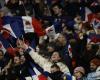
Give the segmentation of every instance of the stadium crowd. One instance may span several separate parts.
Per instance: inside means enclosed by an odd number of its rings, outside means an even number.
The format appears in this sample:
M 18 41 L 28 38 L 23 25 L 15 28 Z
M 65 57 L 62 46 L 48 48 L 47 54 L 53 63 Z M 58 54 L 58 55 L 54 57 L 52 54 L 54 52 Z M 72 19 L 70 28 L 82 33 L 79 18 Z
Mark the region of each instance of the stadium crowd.
M 100 80 L 100 0 L 0 0 L 0 80 Z

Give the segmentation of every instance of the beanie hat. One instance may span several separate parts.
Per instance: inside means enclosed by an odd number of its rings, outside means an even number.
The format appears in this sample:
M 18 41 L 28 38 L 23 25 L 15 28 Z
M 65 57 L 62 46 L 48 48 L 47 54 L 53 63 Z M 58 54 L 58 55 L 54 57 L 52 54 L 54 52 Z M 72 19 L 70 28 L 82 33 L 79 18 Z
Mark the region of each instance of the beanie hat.
M 74 73 L 78 72 L 82 72 L 80 73 L 85 74 L 85 69 L 84 68 L 80 66 L 81 67 L 77 67 L 74 69 Z
M 100 59 L 96 58 L 95 58 L 91 60 L 90 63 L 94 63 L 95 65 L 100 66 Z

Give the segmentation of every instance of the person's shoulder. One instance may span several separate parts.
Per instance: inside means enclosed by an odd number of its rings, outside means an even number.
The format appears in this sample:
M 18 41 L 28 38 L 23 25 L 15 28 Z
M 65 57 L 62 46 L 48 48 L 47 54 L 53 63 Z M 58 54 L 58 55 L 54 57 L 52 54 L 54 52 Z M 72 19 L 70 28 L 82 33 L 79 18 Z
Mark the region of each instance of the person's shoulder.
M 100 71 L 100 67 L 99 65 L 96 71 Z

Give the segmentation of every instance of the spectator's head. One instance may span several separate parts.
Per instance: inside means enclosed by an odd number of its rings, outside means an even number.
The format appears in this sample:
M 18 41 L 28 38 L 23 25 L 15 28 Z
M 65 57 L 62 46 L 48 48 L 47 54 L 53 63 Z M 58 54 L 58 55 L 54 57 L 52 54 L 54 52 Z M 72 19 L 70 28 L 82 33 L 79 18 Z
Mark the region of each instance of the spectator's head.
M 24 55 L 23 54 L 20 58 L 21 64 L 24 64 L 26 60 Z
M 53 64 L 51 67 L 51 73 L 53 73 L 59 71 L 60 71 L 60 67 L 56 64 Z
M 51 42 L 51 43 L 48 44 L 47 48 L 48 52 L 52 53 L 53 51 L 54 53 L 55 48 L 55 44 Z
M 78 24 L 82 22 L 81 16 L 77 15 L 74 19 L 74 21 Z
M 20 55 L 23 55 L 24 53 L 24 49 L 22 48 L 18 48 L 18 51 Z
M 95 70 L 99 67 L 97 66 L 100 66 L 100 59 L 96 58 L 95 58 L 91 60 L 90 63 L 90 70 L 93 71 L 97 71 Z
M 81 67 L 76 67 L 74 70 L 74 76 L 78 79 L 82 78 L 84 76 L 85 72 L 84 68 L 80 66 Z
M 15 66 L 20 65 L 20 57 L 19 56 L 15 56 L 13 60 L 15 61 L 13 61 Z
M 92 44 L 88 43 L 86 46 L 87 51 L 88 50 L 91 50 L 92 48 Z
M 54 54 L 51 55 L 51 61 L 53 62 L 57 62 L 61 60 L 61 56 L 59 52 L 56 51 L 52 53 Z
M 57 3 L 54 3 L 56 4 L 53 4 L 51 8 L 52 8 L 53 14 L 57 16 L 61 16 L 62 14 L 62 8 L 61 4 Z
M 64 80 L 62 78 L 63 74 L 64 73 L 60 71 L 60 67 L 56 64 L 53 64 L 51 67 L 51 71 L 50 76 L 52 80 Z
M 66 46 L 67 41 L 65 35 L 63 34 L 59 34 L 58 39 L 57 37 L 57 42 L 64 46 L 65 44 Z
M 0 51 L 0 60 L 2 60 L 4 56 L 4 52 L 1 50 Z

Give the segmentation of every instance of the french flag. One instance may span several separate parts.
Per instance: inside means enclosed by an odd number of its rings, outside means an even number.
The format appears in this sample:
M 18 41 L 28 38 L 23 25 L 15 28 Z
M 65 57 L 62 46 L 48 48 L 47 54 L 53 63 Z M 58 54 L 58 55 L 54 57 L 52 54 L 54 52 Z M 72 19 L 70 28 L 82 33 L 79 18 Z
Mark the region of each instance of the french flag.
M 100 19 L 95 16 L 97 15 L 92 13 L 88 15 L 88 21 L 94 28 L 99 29 L 100 29 Z
M 10 31 L 11 33 L 10 34 L 14 37 L 16 38 L 19 37 L 24 34 L 29 33 L 35 33 L 39 36 L 43 36 L 45 33 L 45 32 L 42 28 L 42 24 L 40 23 L 41 22 L 36 19 L 32 17 L 28 16 L 21 16 L 23 17 L 17 16 L 12 17 L 10 16 L 6 16 L 4 17 L 3 18 L 4 26 L 2 27 Z
M 98 18 L 96 14 L 89 14 L 88 17 L 88 22 L 90 23 L 96 34 L 99 34 L 100 24 L 100 18 Z
M 93 18 L 91 23 L 94 28 L 99 29 L 100 29 L 100 20 L 96 18 Z
M 25 77 L 26 80 L 38 80 L 38 78 L 36 74 L 35 73 L 32 68 L 29 68 L 29 72 L 31 75 L 31 77 Z
M 40 72 L 42 71 L 39 71 L 39 70 L 35 65 L 34 63 L 30 62 L 30 64 L 32 68 L 31 70 L 30 68 L 30 74 L 32 75 L 32 79 L 35 80 L 48 80 L 48 78 L 44 75 Z
M 55 26 L 53 25 L 51 26 L 46 28 L 45 30 L 46 34 L 49 38 L 49 42 L 50 41 L 57 39 L 60 33 L 56 33 Z
M 72 49 L 70 44 L 69 43 L 68 48 L 69 55 L 72 59 Z
M 27 16 L 22 16 L 23 25 L 24 29 L 24 32 L 27 33 L 31 32 L 35 33 L 39 36 L 41 36 L 45 35 L 45 31 L 43 30 L 42 25 L 40 21 L 33 17 Z
M 4 53 L 5 55 L 6 50 L 3 45 L 1 41 L 0 42 L 0 51 L 1 49 Z
M 14 37 L 15 38 L 17 38 L 24 34 L 24 31 L 22 25 L 23 27 L 22 23 L 22 19 L 18 17 L 14 17 L 7 16 L 3 17 L 3 22 L 4 24 L 3 29 L 5 29 L 9 31 L 10 31 L 10 35 Z
M 88 22 L 88 15 L 92 14 L 92 12 L 89 8 L 85 7 L 85 22 Z
M 32 23 L 32 18 L 28 16 L 22 16 L 23 26 L 25 34 L 26 33 L 33 32 L 34 34 L 34 29 Z
M 100 44 L 100 34 L 90 34 L 87 39 L 87 43 L 89 43 Z
M 54 25 L 51 26 L 46 28 L 45 30 L 47 35 L 50 37 L 54 38 L 56 34 Z
M 5 39 L 4 39 L 2 35 L 0 33 L 0 49 L 3 50 L 4 54 L 7 50 L 7 48 L 11 47 L 10 46 L 9 42 Z

